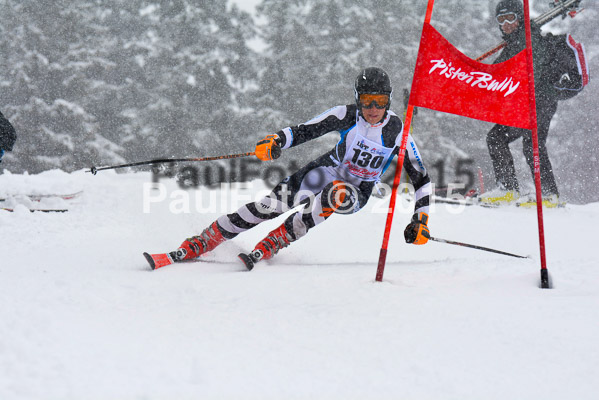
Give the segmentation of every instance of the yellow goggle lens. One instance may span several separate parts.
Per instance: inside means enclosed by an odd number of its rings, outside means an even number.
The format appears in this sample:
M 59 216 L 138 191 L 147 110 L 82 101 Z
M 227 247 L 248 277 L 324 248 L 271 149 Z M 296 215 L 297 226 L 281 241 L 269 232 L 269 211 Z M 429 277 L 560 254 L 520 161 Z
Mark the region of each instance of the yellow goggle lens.
M 359 99 L 360 105 L 364 108 L 371 108 L 373 105 L 377 108 L 386 108 L 389 103 L 389 95 L 383 94 L 360 94 Z

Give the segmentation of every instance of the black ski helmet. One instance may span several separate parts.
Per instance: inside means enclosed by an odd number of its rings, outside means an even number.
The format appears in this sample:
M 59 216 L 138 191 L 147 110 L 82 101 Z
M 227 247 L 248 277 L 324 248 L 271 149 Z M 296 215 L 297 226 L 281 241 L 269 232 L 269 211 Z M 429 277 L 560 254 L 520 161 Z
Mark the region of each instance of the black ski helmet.
M 384 94 L 389 95 L 389 102 L 386 108 L 388 110 L 390 106 L 392 97 L 392 88 L 388 74 L 383 69 L 375 67 L 370 67 L 362 70 L 356 78 L 354 86 L 356 104 L 359 106 L 359 94 Z
M 522 23 L 524 18 L 524 12 L 522 2 L 519 0 L 503 0 L 498 3 L 496 7 L 496 11 L 495 15 L 496 17 L 503 14 L 512 13 L 516 14 L 520 23 Z

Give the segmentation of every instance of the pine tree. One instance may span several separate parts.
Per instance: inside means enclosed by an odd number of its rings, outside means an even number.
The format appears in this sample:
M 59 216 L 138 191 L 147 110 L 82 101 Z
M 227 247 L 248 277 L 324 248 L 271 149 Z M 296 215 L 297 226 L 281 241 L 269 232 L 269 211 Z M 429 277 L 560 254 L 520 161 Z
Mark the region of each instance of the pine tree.
M 66 2 L 8 0 L 0 17 L 4 69 L 0 73 L 0 80 L 5 83 L 1 96 L 3 109 L 17 128 L 19 136 L 11 168 L 35 172 L 50 168 L 77 169 L 95 164 L 105 164 L 154 156 L 180 156 L 224 151 L 247 138 L 240 129 L 248 124 L 244 95 L 256 74 L 251 53 L 245 42 L 253 35 L 252 22 L 248 15 L 219 1 L 204 1 L 199 5 L 191 1 L 110 0 L 93 2 L 82 1 Z
M 3 79 L 7 84 L 2 92 L 3 104 L 18 132 L 19 139 L 15 147 L 13 168 L 37 172 L 50 168 L 79 169 L 96 162 L 100 159 L 118 160 L 118 147 L 97 133 L 98 125 L 95 116 L 83 106 L 82 97 L 89 92 L 90 86 L 84 75 L 94 66 L 96 55 L 88 47 L 86 40 L 94 35 L 93 28 L 86 24 L 89 7 L 84 3 L 69 5 L 48 1 L 17 1 L 9 0 L 2 17 L 3 38 L 2 42 L 5 67 L 2 71 Z

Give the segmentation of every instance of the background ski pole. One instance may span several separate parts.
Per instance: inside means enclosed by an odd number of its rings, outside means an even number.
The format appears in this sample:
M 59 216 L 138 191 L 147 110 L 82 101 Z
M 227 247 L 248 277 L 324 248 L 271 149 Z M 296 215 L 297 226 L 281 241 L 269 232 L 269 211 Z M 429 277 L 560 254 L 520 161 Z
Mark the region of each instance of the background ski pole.
M 454 241 L 439 238 L 431 237 L 428 239 L 437 242 L 455 245 L 486 251 L 509 256 L 519 258 L 530 258 L 527 256 L 522 256 L 506 252 L 485 247 Z
M 229 155 L 215 156 L 198 158 L 191 158 L 169 159 L 159 159 L 123 164 L 119 165 L 98 167 L 92 166 L 89 171 L 85 172 L 91 172 L 94 176 L 98 171 L 110 169 L 115 169 L 127 167 L 143 165 L 164 163 L 175 162 L 186 162 L 209 161 L 218 160 L 229 159 L 252 156 L 255 155 L 255 152 L 248 152 L 246 153 L 235 154 Z

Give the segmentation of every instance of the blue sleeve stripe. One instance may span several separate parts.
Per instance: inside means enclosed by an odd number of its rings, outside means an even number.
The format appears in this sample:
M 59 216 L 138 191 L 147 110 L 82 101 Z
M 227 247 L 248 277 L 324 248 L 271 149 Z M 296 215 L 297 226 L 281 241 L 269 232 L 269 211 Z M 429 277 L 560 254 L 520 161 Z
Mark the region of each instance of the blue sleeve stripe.
M 355 127 L 355 124 L 350 127 L 350 128 L 340 131 L 341 136 L 340 139 L 335 148 L 336 154 L 339 161 L 341 161 L 339 153 L 339 145 L 340 145 L 345 142 L 347 134 Z

